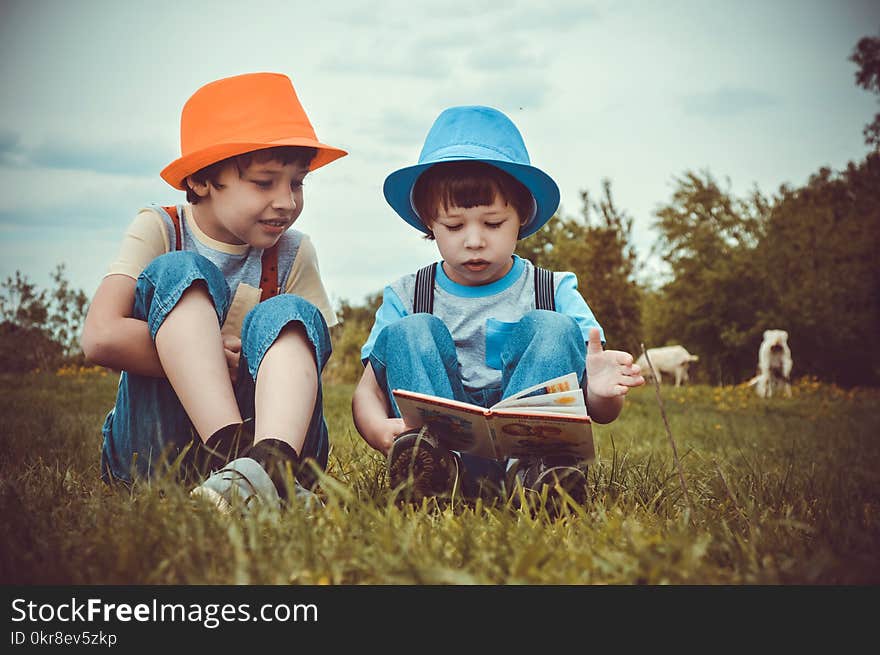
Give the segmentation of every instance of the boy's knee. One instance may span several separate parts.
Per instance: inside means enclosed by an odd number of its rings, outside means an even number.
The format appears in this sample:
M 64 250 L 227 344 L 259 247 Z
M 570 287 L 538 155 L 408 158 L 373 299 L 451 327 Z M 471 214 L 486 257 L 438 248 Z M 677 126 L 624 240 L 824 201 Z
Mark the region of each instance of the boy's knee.
M 452 338 L 447 327 L 440 319 L 433 315 L 425 313 L 417 313 L 404 317 L 392 324 L 385 327 L 379 336 L 385 348 L 404 349 L 410 353 L 428 350 L 436 350 L 437 345 L 446 341 L 452 343 Z
M 321 370 L 329 358 L 331 351 L 329 332 L 324 319 L 317 307 L 303 298 L 289 294 L 282 294 L 257 304 L 245 317 L 241 333 L 243 353 L 246 357 L 252 374 L 256 375 L 259 364 L 269 347 L 286 331 L 301 335 L 314 350 L 316 362 Z
M 585 341 L 576 320 L 569 316 L 556 312 L 544 310 L 533 310 L 524 315 L 515 327 L 507 341 L 501 355 L 502 361 L 508 363 L 517 361 L 527 351 L 534 357 L 544 360 L 557 360 L 569 357 L 580 360 L 585 357 Z
M 183 295 L 193 289 L 203 289 L 208 295 L 217 313 L 218 320 L 222 323 L 229 305 L 230 295 L 229 288 L 221 271 L 208 259 L 196 253 L 177 251 L 158 256 L 148 265 L 137 279 L 135 291 L 134 316 L 148 321 L 153 337 L 167 316 L 176 306 Z
M 142 275 L 154 280 L 169 277 L 176 279 L 181 279 L 187 277 L 201 277 L 210 283 L 226 283 L 222 273 L 212 262 L 205 257 L 197 253 L 188 251 L 174 251 L 162 255 L 152 260 L 144 270 Z
M 550 342 L 559 339 L 575 337 L 582 341 L 581 333 L 576 321 L 571 317 L 559 312 L 544 310 L 532 310 L 525 314 L 518 324 L 516 330 L 529 335 L 539 336 L 543 340 Z
M 245 317 L 242 328 L 242 340 L 246 338 L 247 334 L 254 330 L 268 331 L 276 334 L 293 321 L 302 324 L 308 335 L 314 330 L 327 331 L 326 324 L 320 312 L 316 306 L 301 297 L 289 294 L 280 294 L 257 304 Z
M 320 315 L 319 311 L 315 305 L 307 300 L 299 296 L 291 294 L 279 294 L 260 303 L 255 309 L 259 309 L 266 312 L 278 312 L 296 318 L 306 318 L 310 319 L 316 314 Z
M 435 335 L 449 332 L 442 320 L 432 314 L 424 313 L 415 313 L 402 318 L 388 327 L 402 334 L 424 334 Z
M 228 286 L 222 272 L 210 260 L 196 253 L 185 251 L 176 251 L 161 255 L 150 262 L 137 280 L 137 290 L 143 293 L 149 288 L 158 292 L 160 296 L 179 289 L 181 293 L 187 289 L 180 290 L 181 283 L 193 283 L 199 280 L 204 281 L 207 291 L 215 300 L 219 308 L 229 293 Z

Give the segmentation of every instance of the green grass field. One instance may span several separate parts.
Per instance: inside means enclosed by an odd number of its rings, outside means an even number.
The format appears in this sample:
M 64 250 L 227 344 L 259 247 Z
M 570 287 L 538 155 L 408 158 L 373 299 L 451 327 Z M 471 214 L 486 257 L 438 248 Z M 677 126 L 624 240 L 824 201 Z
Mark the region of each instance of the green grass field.
M 359 439 L 349 417 L 351 386 L 327 386 L 325 407 L 332 443 L 330 466 L 322 487 L 328 506 L 311 517 L 298 509 L 231 519 L 190 500 L 187 489 L 167 479 L 137 483 L 133 488 L 105 486 L 99 479 L 100 425 L 114 398 L 116 377 L 96 369 L 0 378 L 3 425 L 0 431 L 0 512 L 4 527 L 0 565 L 0 582 L 35 584 L 870 584 L 880 583 L 880 390 L 847 391 L 810 381 L 798 382 L 793 399 L 759 400 L 749 388 L 695 386 L 679 389 L 663 386 L 662 395 L 689 491 L 690 505 L 683 493 L 653 387 L 646 386 L 631 393 L 622 417 L 609 426 L 595 426 L 597 459 L 588 476 L 594 500 L 555 519 L 507 507 L 468 506 L 397 508 L 387 488 L 382 459 Z

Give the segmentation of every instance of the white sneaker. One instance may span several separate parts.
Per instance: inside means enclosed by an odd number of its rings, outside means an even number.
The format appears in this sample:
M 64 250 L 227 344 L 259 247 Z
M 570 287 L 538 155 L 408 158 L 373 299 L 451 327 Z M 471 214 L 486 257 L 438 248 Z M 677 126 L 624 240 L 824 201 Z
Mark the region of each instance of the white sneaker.
M 282 505 L 276 488 L 268 474 L 257 461 L 248 457 L 241 457 L 230 462 L 221 469 L 213 473 L 200 485 L 191 491 L 191 496 L 208 499 L 223 513 L 231 513 L 236 510 L 247 512 L 261 506 L 277 509 Z

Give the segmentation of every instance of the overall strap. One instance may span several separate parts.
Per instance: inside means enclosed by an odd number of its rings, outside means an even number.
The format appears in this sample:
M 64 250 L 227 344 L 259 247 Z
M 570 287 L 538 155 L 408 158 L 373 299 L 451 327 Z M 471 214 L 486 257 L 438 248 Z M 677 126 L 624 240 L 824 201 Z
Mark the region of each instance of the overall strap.
M 435 273 L 437 264 L 434 263 L 419 270 L 416 275 L 415 289 L 413 303 L 414 313 L 433 313 L 433 306 Z M 555 303 L 553 277 L 552 271 L 536 266 L 534 272 L 535 308 L 552 311 L 556 310 Z
M 280 294 L 278 266 L 278 242 L 270 248 L 264 251 L 261 260 L 261 277 L 260 281 L 261 297 L 260 302 Z M 176 250 L 182 250 L 182 241 L 180 219 L 176 206 L 166 206 L 162 208 L 169 214 L 175 229 L 176 245 Z
M 415 288 L 413 302 L 413 309 L 414 313 L 433 313 L 434 289 L 434 283 L 437 264 L 436 262 L 419 270 L 416 274 Z
M 553 272 L 535 265 L 534 270 L 535 304 L 535 308 L 552 311 L 556 310 L 555 303 L 553 279 Z
M 260 301 L 264 301 L 279 294 L 281 290 L 279 282 L 278 263 L 278 241 L 271 248 L 264 250 L 261 260 L 262 265 L 260 287 L 262 291 Z
M 162 208 L 169 214 L 175 229 L 176 245 L 175 250 L 182 250 L 182 242 L 180 220 L 177 209 L 177 205 L 173 206 L 166 206 Z

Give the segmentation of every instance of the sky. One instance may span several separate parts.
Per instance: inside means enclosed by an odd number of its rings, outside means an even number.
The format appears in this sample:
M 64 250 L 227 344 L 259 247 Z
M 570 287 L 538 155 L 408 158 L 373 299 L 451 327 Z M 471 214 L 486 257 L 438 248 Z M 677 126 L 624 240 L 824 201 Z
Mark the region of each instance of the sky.
M 481 2 L 477 0 L 284 2 L 37 0 L 0 2 L 0 280 L 20 271 L 43 288 L 57 264 L 64 263 L 70 283 L 91 296 L 116 253 L 126 227 L 143 205 L 182 203 L 184 196 L 159 178 L 160 169 L 179 156 L 179 116 L 184 102 L 199 86 L 219 78 L 256 71 L 282 72 L 290 77 L 320 139 L 351 153 L 306 178 L 304 211 L 295 226 L 312 237 L 330 299 L 358 304 L 389 282 L 438 258 L 435 246 L 402 221 L 384 201 L 382 185 L 389 172 L 416 163 L 424 137 L 439 112 L 452 105 L 481 104 L 502 109 L 521 129 L 533 163 L 551 175 L 561 187 L 561 215 L 580 216 L 582 190 L 599 194 L 603 177 L 610 179 L 615 203 L 634 219 L 633 241 L 648 270 L 661 270 L 652 256 L 654 210 L 671 200 L 676 178 L 688 171 L 709 171 L 729 192 L 742 197 L 755 188 L 772 195 L 782 183 L 801 185 L 823 165 L 837 171 L 868 154 L 861 131 L 878 110 L 878 98 L 854 85 L 855 65 L 847 60 L 860 37 L 880 35 L 880 3 L 864 0 L 622 1 Z

